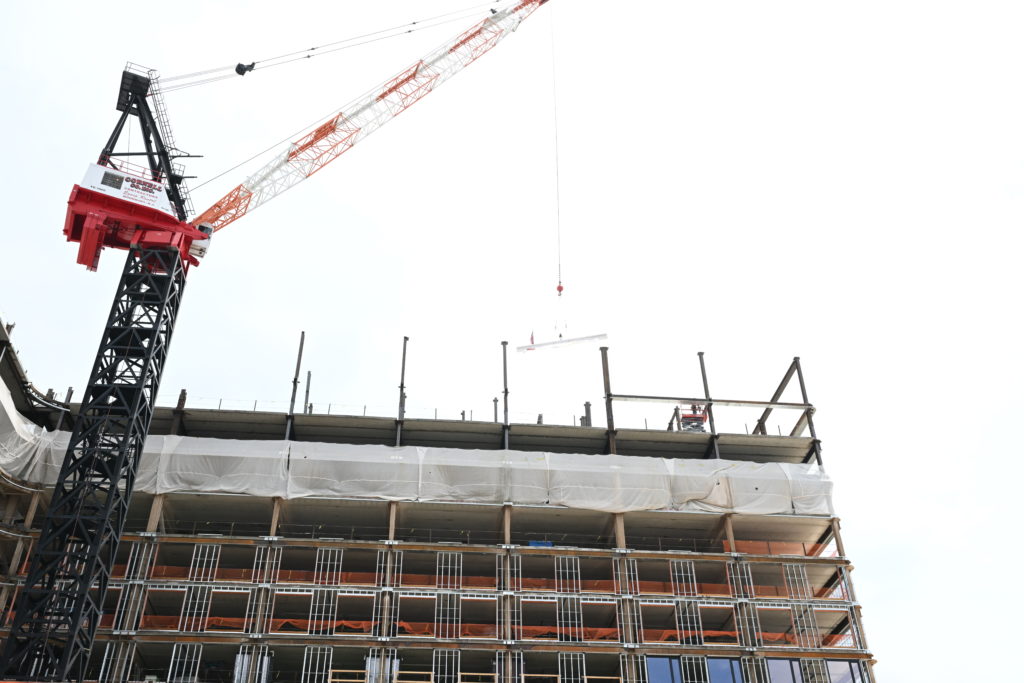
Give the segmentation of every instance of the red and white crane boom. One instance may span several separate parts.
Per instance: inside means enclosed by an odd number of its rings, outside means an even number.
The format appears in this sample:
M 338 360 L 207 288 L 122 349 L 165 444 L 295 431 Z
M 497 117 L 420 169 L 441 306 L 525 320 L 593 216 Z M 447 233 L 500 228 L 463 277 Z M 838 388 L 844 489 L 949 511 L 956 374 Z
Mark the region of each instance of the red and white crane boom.
M 493 14 L 436 49 L 400 73 L 350 103 L 313 131 L 292 143 L 272 160 L 195 219 L 194 225 L 208 225 L 217 231 L 314 174 L 335 159 L 491 49 L 512 32 L 533 12 L 549 0 L 524 0 L 501 10 L 492 10 Z

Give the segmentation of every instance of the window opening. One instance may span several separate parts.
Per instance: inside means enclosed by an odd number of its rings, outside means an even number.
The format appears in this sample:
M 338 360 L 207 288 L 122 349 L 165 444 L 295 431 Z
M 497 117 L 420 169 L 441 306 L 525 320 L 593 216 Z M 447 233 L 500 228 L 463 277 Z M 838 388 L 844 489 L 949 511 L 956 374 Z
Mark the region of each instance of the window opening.
M 861 662 L 853 662 L 841 660 L 827 660 L 827 668 L 829 675 L 830 683 L 868 683 L 869 679 L 865 669 L 865 665 Z
M 765 659 L 760 660 L 766 664 L 770 677 L 770 683 L 804 683 L 801 672 L 798 660 L 782 659 Z
M 301 678 L 301 683 L 331 683 L 332 673 L 333 647 L 325 646 L 306 646 L 303 659 Z
M 713 658 L 709 657 L 706 661 L 709 683 L 745 683 L 742 671 L 741 660 L 732 658 Z
M 646 657 L 647 673 L 649 683 L 682 683 L 682 673 L 681 662 L 678 657 L 671 657 L 650 656 Z

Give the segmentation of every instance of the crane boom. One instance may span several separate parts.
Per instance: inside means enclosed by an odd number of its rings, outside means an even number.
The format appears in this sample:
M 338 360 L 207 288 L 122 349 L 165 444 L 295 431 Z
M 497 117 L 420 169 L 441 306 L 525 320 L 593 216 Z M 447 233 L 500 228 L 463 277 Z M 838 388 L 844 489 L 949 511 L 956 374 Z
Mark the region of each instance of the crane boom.
M 194 225 L 208 225 L 217 231 L 312 175 L 494 47 L 547 0 L 522 0 L 518 4 L 499 10 L 441 46 L 389 80 L 358 98 L 313 131 L 292 143 L 265 166 L 256 172 L 195 219 Z

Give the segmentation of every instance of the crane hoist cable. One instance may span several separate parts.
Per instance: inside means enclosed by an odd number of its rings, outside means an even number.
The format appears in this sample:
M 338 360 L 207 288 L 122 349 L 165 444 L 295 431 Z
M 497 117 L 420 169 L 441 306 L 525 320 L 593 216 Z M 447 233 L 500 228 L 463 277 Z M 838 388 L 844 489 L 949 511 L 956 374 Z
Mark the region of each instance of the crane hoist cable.
M 243 76 L 252 71 L 259 65 L 261 71 L 280 66 L 392 38 L 404 36 L 427 29 L 434 28 L 468 18 L 479 13 L 479 9 L 502 3 L 508 0 L 491 0 L 491 2 L 483 3 L 390 27 L 307 48 L 253 61 L 248 64 L 240 63 L 161 78 L 163 85 L 162 92 L 167 93 L 230 79 L 236 76 Z M 491 13 L 497 12 L 492 8 Z

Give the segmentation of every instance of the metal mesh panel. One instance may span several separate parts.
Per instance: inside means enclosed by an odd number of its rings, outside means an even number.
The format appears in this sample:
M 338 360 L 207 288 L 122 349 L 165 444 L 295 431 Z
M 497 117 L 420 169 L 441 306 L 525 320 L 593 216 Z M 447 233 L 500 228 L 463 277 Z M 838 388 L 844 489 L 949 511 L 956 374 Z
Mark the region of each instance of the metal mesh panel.
M 247 634 L 260 634 L 268 631 L 275 597 L 274 590 L 265 586 L 251 588 L 247 604 L 244 629 Z
M 753 581 L 749 564 L 744 562 L 732 562 L 727 564 L 727 572 L 730 589 L 732 596 L 739 598 L 754 598 Z
M 756 608 L 753 604 L 745 602 L 740 602 L 736 604 L 736 619 L 739 628 L 741 645 L 748 647 L 759 647 L 763 646 L 763 641 L 760 624 Z
M 191 632 L 202 631 L 206 629 L 206 623 L 209 612 L 212 593 L 212 586 L 189 586 L 185 593 L 179 625 L 179 630 Z
M 301 677 L 301 683 L 329 683 L 331 678 L 331 672 L 333 657 L 333 648 L 326 646 L 306 646 L 304 654 Z
M 614 574 L 614 586 L 615 592 L 621 595 L 635 595 L 639 593 L 639 586 L 637 564 L 637 560 L 630 558 L 618 558 L 613 562 Z
M 338 595 L 336 589 L 315 589 L 311 598 L 310 607 L 308 633 L 313 634 L 325 635 L 333 633 L 337 607 Z
M 134 660 L 136 649 L 136 643 L 131 641 L 115 641 L 106 643 L 98 683 L 124 683 L 132 678 Z
M 771 683 L 767 666 L 767 662 L 763 658 L 757 657 L 744 657 L 742 660 L 742 666 L 746 683 Z
M 643 655 L 631 654 L 620 654 L 619 658 L 620 676 L 623 683 L 648 683 L 646 657 Z
M 252 575 L 252 583 L 276 583 L 278 580 L 281 557 L 281 548 L 276 546 L 257 546 Z
M 235 658 L 235 665 L 233 675 L 233 683 L 270 683 L 272 675 L 271 657 L 272 653 L 267 645 L 242 645 L 239 652 Z
M 399 673 L 399 663 L 396 648 L 370 648 L 366 661 L 366 683 L 395 683 Z
M 619 630 L 621 640 L 626 643 L 636 643 L 641 642 L 640 634 L 642 633 L 641 611 L 634 600 L 626 598 L 627 599 L 619 599 L 616 605 L 616 611 Z
M 671 560 L 670 569 L 672 585 L 674 594 L 682 596 L 694 596 L 698 595 L 695 568 L 693 560 Z
M 196 683 L 203 645 L 202 643 L 177 643 L 173 645 L 167 681 L 171 683 Z
M 819 659 L 801 659 L 799 662 L 800 671 L 802 678 L 802 683 L 830 683 L 830 678 L 826 670 L 826 665 L 824 661 Z
M 580 571 L 579 558 L 574 556 L 555 556 L 555 582 L 556 592 L 563 593 L 579 593 L 581 588 L 580 581 Z
M 812 596 L 809 582 L 805 566 L 801 564 L 784 564 L 783 567 L 785 582 L 789 597 L 798 600 L 809 600 Z
M 435 636 L 439 638 L 459 638 L 461 627 L 461 598 L 458 594 L 442 592 L 436 595 L 435 602 Z
M 525 671 L 523 653 L 516 651 L 497 651 L 495 660 L 496 676 L 497 683 L 523 683 Z
M 436 585 L 438 589 L 446 589 L 457 590 L 462 588 L 462 554 L 457 552 L 438 552 L 436 556 Z
M 679 600 L 676 604 L 676 622 L 680 643 L 686 645 L 703 645 L 703 631 L 698 601 L 689 600 Z
M 194 547 L 189 572 L 189 581 L 207 582 L 214 581 L 219 562 L 221 546 L 217 544 L 197 543 Z
M 794 633 L 799 646 L 805 648 L 816 648 L 821 647 L 821 640 L 812 604 L 794 603 L 791 608 Z
M 396 629 L 396 624 L 399 618 L 399 603 L 398 596 L 390 592 L 382 592 L 374 595 L 373 614 L 373 635 L 377 637 L 393 637 Z
M 148 578 L 152 564 L 152 560 L 154 553 L 155 543 L 149 540 L 132 542 L 131 545 L 125 575 L 126 580 L 144 580 Z
M 321 547 L 317 548 L 314 569 L 314 583 L 318 585 L 339 585 L 342 583 L 341 576 L 341 572 L 343 553 L 343 548 L 331 548 Z
M 581 601 L 578 596 L 561 596 L 557 599 L 556 618 L 559 641 L 568 642 L 577 642 L 582 640 L 582 610 Z
M 435 649 L 433 652 L 432 667 L 433 677 L 433 683 L 459 683 L 460 663 L 460 659 L 461 651 L 453 649 Z
M 585 657 L 583 653 L 571 653 L 559 652 L 558 657 L 559 683 L 586 683 L 586 676 Z
M 511 596 L 508 602 L 508 609 L 509 611 L 508 620 L 510 628 L 510 637 L 514 640 L 519 640 L 523 639 L 522 621 L 522 598 L 519 596 Z
M 680 656 L 681 668 L 681 683 L 709 683 L 709 675 L 706 658 L 702 656 Z

